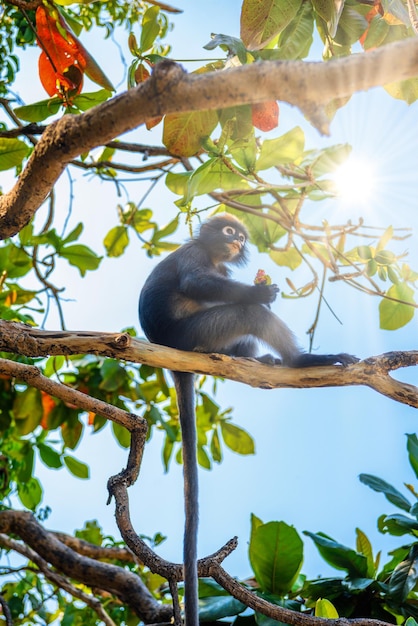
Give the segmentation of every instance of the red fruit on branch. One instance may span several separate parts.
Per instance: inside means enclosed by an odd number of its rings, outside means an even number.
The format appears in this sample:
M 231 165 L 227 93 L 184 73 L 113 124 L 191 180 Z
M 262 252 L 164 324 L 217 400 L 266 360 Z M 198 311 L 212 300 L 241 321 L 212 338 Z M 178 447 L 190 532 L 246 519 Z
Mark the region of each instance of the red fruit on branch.
M 252 105 L 252 122 L 255 127 L 262 131 L 266 132 L 272 130 L 278 126 L 279 118 L 279 107 L 277 101 L 269 101 Z

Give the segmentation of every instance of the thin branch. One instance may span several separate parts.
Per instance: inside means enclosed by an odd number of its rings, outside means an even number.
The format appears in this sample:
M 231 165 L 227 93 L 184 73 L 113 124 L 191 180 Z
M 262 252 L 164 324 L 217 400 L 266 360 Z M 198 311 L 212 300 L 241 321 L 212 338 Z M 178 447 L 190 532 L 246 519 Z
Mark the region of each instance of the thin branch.
M 9 607 L 8 604 L 3 595 L 0 595 L 0 605 L 2 609 L 3 615 L 5 619 L 6 626 L 13 626 L 12 615 Z

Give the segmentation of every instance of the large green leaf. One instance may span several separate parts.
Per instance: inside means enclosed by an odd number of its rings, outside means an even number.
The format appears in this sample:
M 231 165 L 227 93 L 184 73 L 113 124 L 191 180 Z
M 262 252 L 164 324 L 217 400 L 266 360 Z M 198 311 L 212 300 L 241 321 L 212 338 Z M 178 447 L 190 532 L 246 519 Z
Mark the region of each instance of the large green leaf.
M 89 468 L 86 464 L 71 456 L 65 455 L 63 458 L 65 464 L 70 472 L 75 476 L 81 479 L 89 479 Z
M 250 435 L 243 429 L 235 425 L 228 421 L 223 421 L 220 425 L 223 438 L 225 443 L 230 449 L 239 454 L 246 455 L 255 453 L 255 448 L 254 441 Z
M 199 620 L 202 622 L 215 622 L 225 617 L 236 615 L 244 611 L 247 607 L 236 599 L 230 596 L 226 596 L 207 597 L 199 600 Z
M 414 291 L 410 286 L 405 283 L 398 283 L 392 285 L 386 292 L 387 298 L 383 298 L 379 305 L 380 328 L 387 330 L 396 330 L 404 326 L 412 320 L 416 309 L 408 303 L 415 304 L 414 295 Z
M 312 533 L 308 531 L 303 531 L 307 536 L 311 537 L 325 561 L 337 569 L 341 569 L 345 570 L 353 577 L 359 577 L 363 578 L 367 577 L 367 560 L 365 556 L 337 542 L 321 533 Z
M 418 478 L 418 440 L 417 436 L 414 432 L 413 434 L 407 434 L 407 447 L 409 458 L 410 464 L 414 471 L 416 477 Z
M 143 15 L 140 42 L 140 49 L 143 53 L 152 48 L 155 40 L 158 36 L 160 31 L 160 27 L 158 19 L 160 10 L 158 6 L 150 6 Z
M 174 155 L 187 157 L 195 154 L 200 150 L 203 139 L 210 136 L 218 122 L 218 116 L 216 111 L 202 111 L 173 114 L 165 116 L 164 122 L 163 141 L 164 144 Z
M 299 573 L 303 560 L 303 543 L 296 530 L 292 527 L 283 522 L 270 522 L 253 528 L 249 549 L 249 558 L 257 581 L 264 592 L 272 593 L 279 596 L 283 595 L 290 590 Z
M 35 510 L 38 505 L 42 499 L 43 491 L 41 486 L 37 478 L 32 477 L 25 483 L 18 483 L 17 489 L 19 498 L 25 507 L 31 510 Z
M 61 455 L 52 448 L 44 443 L 39 443 L 38 445 L 39 453 L 40 457 L 45 465 L 48 467 L 56 469 L 61 468 L 63 464 L 61 459 Z
M 14 109 L 14 113 L 21 119 L 25 121 L 37 123 L 42 121 L 58 112 L 62 105 L 62 101 L 59 97 L 55 97 L 44 100 L 28 105 L 21 106 Z
M 68 260 L 70 264 L 78 268 L 82 277 L 84 276 L 88 270 L 96 270 L 103 258 L 96 255 L 91 249 L 84 245 L 80 244 L 75 244 L 73 245 L 63 247 L 60 251 L 60 256 Z
M 129 243 L 129 237 L 126 226 L 116 226 L 109 231 L 105 237 L 103 242 L 106 250 L 109 257 L 118 257 L 122 255 Z
M 311 0 L 316 11 L 325 22 L 330 36 L 333 38 L 336 32 L 341 14 L 344 7 L 344 0 Z
M 241 38 L 245 46 L 250 50 L 257 50 L 263 48 L 279 34 L 291 21 L 296 15 L 303 0 L 265 0 L 261 3 L 260 0 L 244 0 L 242 6 L 240 24 L 240 32 Z
M 257 160 L 256 167 L 257 171 L 264 170 L 269 168 L 294 162 L 301 157 L 304 149 L 305 139 L 303 130 L 299 127 L 296 127 L 276 139 L 264 140 L 261 146 L 260 155 Z
M 195 196 L 209 193 L 216 190 L 241 189 L 248 189 L 248 183 L 237 173 L 229 169 L 222 159 L 216 157 L 208 160 L 195 170 L 189 179 L 186 200 L 191 201 Z
M 385 481 L 373 475 L 363 473 L 359 475 L 360 481 L 375 491 L 383 493 L 388 500 L 390 502 L 399 508 L 408 512 L 411 508 L 411 504 L 405 496 L 394 487 Z
M 418 534 L 418 521 L 401 514 L 392 514 L 394 515 L 381 516 L 378 521 L 378 527 L 380 532 L 385 533 L 387 532 L 392 535 L 397 536 L 402 536 L 406 534 L 412 534 L 415 538 Z M 412 516 L 417 514 L 412 506 L 411 511 Z
M 414 544 L 407 558 L 397 566 L 390 578 L 388 586 L 388 590 L 390 597 L 399 602 L 405 601 L 409 594 L 415 587 L 418 581 L 418 546 Z
M 9 169 L 21 165 L 24 158 L 28 156 L 30 149 L 26 143 L 18 139 L 4 138 L 0 138 L 0 171 Z
M 18 432 L 22 435 L 26 435 L 32 432 L 40 423 L 43 413 L 40 394 L 39 390 L 32 387 L 29 387 L 22 392 L 17 394 L 13 406 L 13 412 Z
M 318 617 L 330 619 L 338 619 L 339 615 L 336 609 L 332 603 L 328 599 L 321 598 L 316 601 L 315 608 L 315 616 Z

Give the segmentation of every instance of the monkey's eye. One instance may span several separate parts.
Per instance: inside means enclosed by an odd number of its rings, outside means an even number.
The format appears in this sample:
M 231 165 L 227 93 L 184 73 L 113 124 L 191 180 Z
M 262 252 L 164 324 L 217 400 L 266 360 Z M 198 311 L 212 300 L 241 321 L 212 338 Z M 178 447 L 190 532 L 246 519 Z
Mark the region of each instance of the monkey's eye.
M 235 234 L 235 230 L 233 227 L 229 226 L 224 226 L 222 230 L 223 234 L 227 235 L 228 236 L 232 236 Z
M 238 236 L 238 238 L 241 244 L 244 245 L 246 240 L 245 234 L 244 236 L 241 232 Z

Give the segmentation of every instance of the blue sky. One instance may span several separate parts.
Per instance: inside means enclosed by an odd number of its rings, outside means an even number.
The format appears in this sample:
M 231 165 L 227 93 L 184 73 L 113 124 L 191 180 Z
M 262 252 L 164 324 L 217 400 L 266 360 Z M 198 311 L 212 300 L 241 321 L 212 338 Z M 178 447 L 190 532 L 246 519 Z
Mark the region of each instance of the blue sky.
M 322 531 L 353 547 L 357 525 L 371 537 L 375 549 L 386 550 L 401 543 L 376 532 L 377 515 L 393 512 L 393 506 L 358 482 L 359 472 L 373 473 L 401 488 L 403 482 L 414 482 L 405 454 L 405 433 L 416 432 L 417 412 L 364 388 L 265 391 L 230 382 L 219 385 L 217 400 L 223 407 L 233 406 L 235 421 L 250 432 L 256 441 L 257 455 L 245 458 L 226 452 L 224 463 L 210 472 L 201 471 L 200 555 L 211 553 L 236 533 L 240 539 L 239 548 L 224 564 L 234 576 L 247 576 L 250 571 L 246 554 L 252 512 L 265 521 L 283 520 L 301 530 Z M 296 109 L 281 105 L 280 135 L 298 124 L 304 129 L 308 148 L 345 142 L 352 143 L 354 155 L 372 161 L 378 174 L 377 190 L 369 207 L 344 206 L 337 201 L 310 205 L 311 215 L 340 223 L 349 216 L 363 215 L 368 224 L 414 228 L 412 237 L 401 245 L 410 252 L 412 267 L 418 268 L 417 236 L 418 158 L 417 104 L 410 107 L 379 90 L 354 96 L 347 106 L 336 114 L 329 138 L 320 137 Z M 63 264 L 55 283 L 67 285 L 65 313 L 67 328 L 114 331 L 137 324 L 137 297 L 144 279 L 156 261 L 147 260 L 136 241 L 120 260 L 104 259 L 99 270 L 81 281 L 74 270 Z M 91 466 L 93 479 L 85 483 L 65 474 L 47 471 L 39 464 L 39 473 L 46 489 L 45 502 L 54 508 L 47 526 L 70 532 L 88 519 L 97 518 L 107 532 L 117 535 L 112 506 L 105 507 L 107 478 L 126 463 L 126 453 L 107 434 L 87 435 L 75 454 Z M 381 331 L 378 326 L 377 300 L 336 284 L 329 286 L 326 296 L 343 325 L 324 307 L 314 343 L 319 352 L 349 351 L 363 358 L 391 350 L 416 349 L 417 319 L 397 332 Z M 165 476 L 160 459 L 161 441 L 156 435 L 147 446 L 140 478 L 131 491 L 132 518 L 138 531 L 150 536 L 158 530 L 169 536 L 159 552 L 168 559 L 181 560 L 182 516 L 182 469 L 176 466 Z M 174 58 L 181 59 L 214 56 L 203 49 L 212 32 L 239 36 L 239 1 L 201 3 L 178 0 L 174 5 L 184 9 L 184 14 L 174 17 L 175 29 L 169 36 Z M 72 222 L 85 221 L 85 241 L 101 254 L 103 237 L 116 221 L 116 204 L 123 201 L 112 187 L 92 182 L 77 172 Z M 278 299 L 272 309 L 291 325 L 303 346 L 307 347 L 306 331 L 315 315 L 316 300 L 293 301 Z M 113 43 L 89 36 L 82 39 L 114 83 L 124 88 L 117 51 Z M 37 53 L 31 50 L 22 60 L 22 75 L 17 87 L 26 102 L 46 97 L 34 84 Z M 162 185 L 150 194 L 148 206 L 156 210 L 161 224 L 172 219 L 174 196 Z M 310 576 L 330 573 L 306 539 L 304 571 Z M 69 182 L 65 173 L 59 184 L 57 211 L 62 223 L 67 215 Z M 267 263 L 253 248 L 250 266 L 238 276 L 251 283 L 258 267 L 267 268 Z M 150 144 L 159 143 L 158 129 L 151 134 L 141 128 L 128 138 Z M 285 286 L 286 269 L 274 267 L 268 271 L 280 286 Z M 418 385 L 416 369 L 395 374 Z M 148 186 L 139 182 L 131 198 L 138 201 Z M 52 312 L 46 328 L 58 328 L 58 317 Z M 0 179 L 5 192 L 11 182 L 6 174 Z

